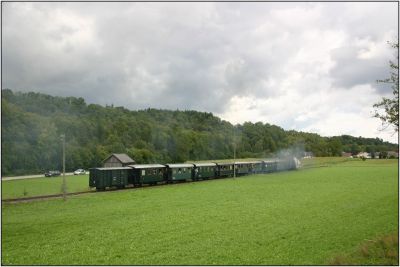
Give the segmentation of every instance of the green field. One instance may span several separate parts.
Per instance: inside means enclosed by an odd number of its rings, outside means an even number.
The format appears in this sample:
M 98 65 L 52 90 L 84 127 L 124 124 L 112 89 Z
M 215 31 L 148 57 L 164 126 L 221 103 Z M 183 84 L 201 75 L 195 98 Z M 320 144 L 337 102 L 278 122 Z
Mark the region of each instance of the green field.
M 322 162 L 317 158 L 303 170 L 192 183 L 90 194 L 70 197 L 65 203 L 60 199 L 14 204 L 2 204 L 2 264 L 11 265 L 224 265 L 315 265 L 330 264 L 340 255 L 352 255 L 363 242 L 398 231 L 398 169 L 396 160 L 354 160 L 342 162 L 333 160 Z M 6 190 L 3 183 L 3 195 Z
M 61 193 L 62 180 L 62 176 L 57 177 L 50 177 L 36 178 L 16 180 L 2 181 L 2 199 L 17 198 L 45 195 L 57 194 Z M 67 192 L 76 192 L 85 191 L 89 190 L 89 175 L 72 175 L 70 176 L 66 176 L 67 186 Z

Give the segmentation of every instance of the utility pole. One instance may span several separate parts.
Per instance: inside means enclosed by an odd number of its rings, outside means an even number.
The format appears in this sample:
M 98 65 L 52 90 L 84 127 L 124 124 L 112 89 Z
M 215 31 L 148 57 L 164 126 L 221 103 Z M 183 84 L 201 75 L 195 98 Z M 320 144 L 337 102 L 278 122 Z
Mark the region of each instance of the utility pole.
M 233 172 L 233 178 L 236 178 L 236 170 L 235 166 L 236 156 L 236 140 L 235 129 L 235 125 L 233 128 L 233 140 L 234 156 Z
M 63 177 L 62 186 L 63 200 L 66 201 L 66 186 L 65 169 L 65 134 L 60 135 L 62 142 L 63 158 L 62 156 L 63 172 Z

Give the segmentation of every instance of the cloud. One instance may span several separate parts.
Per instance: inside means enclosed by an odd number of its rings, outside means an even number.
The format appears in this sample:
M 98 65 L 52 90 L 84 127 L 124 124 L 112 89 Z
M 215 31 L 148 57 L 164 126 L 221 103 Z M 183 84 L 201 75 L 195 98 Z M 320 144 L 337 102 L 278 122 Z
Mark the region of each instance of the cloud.
M 259 121 L 274 123 L 287 129 L 312 130 L 327 135 L 346 133 L 367 136 L 385 136 L 375 130 L 379 121 L 370 117 L 373 104 L 391 93 L 389 86 L 377 85 L 375 81 L 389 76 L 388 61 L 394 56 L 386 41 L 395 39 L 397 31 L 396 3 L 212 3 L 132 3 L 128 2 L 72 3 L 8 3 L 3 4 L 3 87 L 24 91 L 34 90 L 54 95 L 83 97 L 90 103 L 121 105 L 131 109 L 140 109 L 149 107 L 175 109 L 190 109 L 212 112 L 232 122 Z M 356 127 L 356 123 L 340 123 L 347 113 L 348 120 L 363 121 L 363 127 Z M 357 94 L 368 95 L 367 100 Z M 331 128 L 324 120 L 336 126 Z
M 353 46 L 337 48 L 333 51 L 332 56 L 335 66 L 331 71 L 331 75 L 334 80 L 334 84 L 338 86 L 350 88 L 355 85 L 364 84 L 374 84 L 379 79 L 385 79 L 388 75 L 388 64 L 382 64 L 382 59 L 386 59 L 386 63 L 393 57 L 387 50 L 382 47 L 383 43 L 368 42 L 360 47 Z M 384 93 L 391 92 L 391 88 L 387 86 L 385 87 L 375 87 Z

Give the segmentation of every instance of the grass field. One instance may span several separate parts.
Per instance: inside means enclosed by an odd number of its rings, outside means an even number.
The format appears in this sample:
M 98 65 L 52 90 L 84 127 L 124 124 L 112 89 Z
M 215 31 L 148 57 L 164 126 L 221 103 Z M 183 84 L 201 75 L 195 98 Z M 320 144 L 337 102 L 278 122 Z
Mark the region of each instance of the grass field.
M 4 181 L 2 181 L 2 199 L 17 198 L 35 196 L 44 195 L 57 194 L 61 193 L 62 180 L 62 176 L 57 177 L 48 177 L 27 179 Z M 71 176 L 66 176 L 67 184 L 67 191 L 72 192 L 87 191 L 89 188 L 89 175 L 75 175 Z
M 2 204 L 2 265 L 69 265 L 73 264 L 84 265 L 247 265 L 313 265 L 330 264 L 340 255 L 351 255 L 363 242 L 398 231 L 398 172 L 396 160 L 355 160 L 343 162 L 314 164 L 315 168 L 264 175 L 258 175 L 193 183 L 100 193 L 70 197 L 67 201 L 53 200 L 14 204 Z
M 398 232 L 394 232 L 394 233 L 386 235 L 380 236 L 376 238 L 362 242 L 357 249 L 349 253 L 341 254 L 337 255 L 330 263 L 330 265 L 375 265 L 394 265 L 399 266 L 399 259 L 398 255 L 399 247 L 399 237 Z

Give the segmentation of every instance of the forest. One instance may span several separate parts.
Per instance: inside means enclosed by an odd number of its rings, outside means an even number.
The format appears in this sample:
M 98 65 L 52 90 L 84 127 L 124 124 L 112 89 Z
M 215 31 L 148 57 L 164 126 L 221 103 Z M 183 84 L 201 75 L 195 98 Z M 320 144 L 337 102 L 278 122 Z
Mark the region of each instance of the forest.
M 263 122 L 250 122 L 234 125 L 215 116 L 211 113 L 188 110 L 166 110 L 149 108 L 144 110 L 129 110 L 123 107 L 105 106 L 94 104 L 87 104 L 83 98 L 71 97 L 59 97 L 33 92 L 25 93 L 2 89 L 2 125 L 1 129 L 2 139 L 2 175 L 16 175 L 42 173 L 46 170 L 61 169 L 62 161 L 62 148 L 60 134 L 66 134 L 66 171 L 72 171 L 78 168 L 88 168 L 101 166 L 103 160 L 111 153 L 126 153 L 138 163 L 170 163 L 194 160 L 228 159 L 233 157 L 235 146 L 236 158 L 255 158 L 274 157 L 285 151 L 300 156 L 303 151 L 310 151 L 316 156 L 341 156 L 342 151 L 356 154 L 362 151 L 373 153 L 384 151 L 398 151 L 398 145 L 385 142 L 381 139 L 357 137 L 346 135 L 330 137 L 323 137 L 317 134 L 291 130 L 287 131 L 278 126 Z

